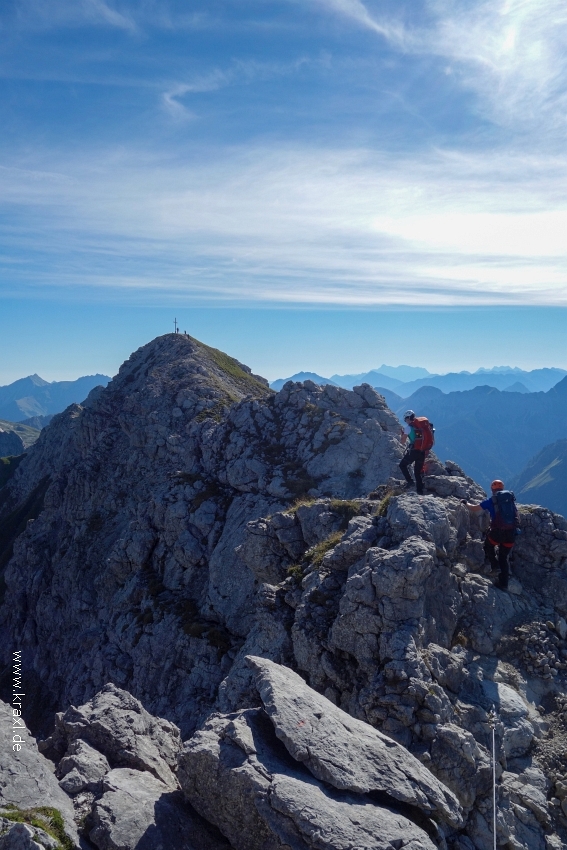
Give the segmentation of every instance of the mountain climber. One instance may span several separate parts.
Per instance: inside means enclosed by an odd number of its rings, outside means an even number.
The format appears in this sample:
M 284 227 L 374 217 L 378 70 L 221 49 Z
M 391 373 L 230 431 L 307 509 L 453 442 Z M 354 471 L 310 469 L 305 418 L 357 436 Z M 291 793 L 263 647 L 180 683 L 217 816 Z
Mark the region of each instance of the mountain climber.
M 412 487 L 414 482 L 408 469 L 409 465 L 414 464 L 415 485 L 418 495 L 424 495 L 423 468 L 426 456 L 433 445 L 433 428 L 426 417 L 417 417 L 412 409 L 404 413 L 404 425 L 401 430 L 401 439 L 402 445 L 409 444 L 399 466 L 406 481 L 406 488 Z
M 481 513 L 484 509 L 489 513 L 491 522 L 485 541 L 484 550 L 493 570 L 499 569 L 499 577 L 495 586 L 503 590 L 507 589 L 509 578 L 509 565 L 508 560 L 515 541 L 515 537 L 518 526 L 518 515 L 513 492 L 505 490 L 503 481 L 497 479 L 492 482 L 491 487 L 492 496 L 476 505 L 468 503 L 466 499 L 460 500 L 472 513 Z M 496 547 L 498 547 L 498 559 L 496 555 Z

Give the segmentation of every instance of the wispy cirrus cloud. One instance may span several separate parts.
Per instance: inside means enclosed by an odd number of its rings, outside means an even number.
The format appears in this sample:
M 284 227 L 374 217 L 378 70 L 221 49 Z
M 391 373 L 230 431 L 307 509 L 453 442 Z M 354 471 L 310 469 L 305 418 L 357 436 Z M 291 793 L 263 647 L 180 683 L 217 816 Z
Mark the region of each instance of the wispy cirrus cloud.
M 163 162 L 126 150 L 108 157 L 47 164 L 41 173 L 16 168 L 0 170 L 0 188 L 11 225 L 0 233 L 28 263 L 13 266 L 4 279 L 36 288 L 65 285 L 126 292 L 138 289 L 140 298 L 171 297 L 202 300 L 355 305 L 390 304 L 439 306 L 501 304 L 538 304 L 567 305 L 567 253 L 563 237 L 567 223 L 567 160 L 543 161 L 535 157 L 433 154 L 418 161 L 364 151 L 257 149 L 226 152 L 215 159 L 197 163 Z
M 366 5 L 360 0 L 314 0 L 315 3 L 332 12 L 348 18 L 360 25 L 382 36 L 400 47 L 405 43 L 409 35 L 401 24 L 392 18 L 384 17 L 380 19 L 374 16 Z
M 16 9 L 15 21 L 19 27 L 27 29 L 51 29 L 68 26 L 74 27 L 86 25 L 109 26 L 127 31 L 134 32 L 138 29 L 134 16 L 130 8 L 118 9 L 114 3 L 103 0 L 21 0 Z
M 215 69 L 211 73 L 197 77 L 191 82 L 176 83 L 172 85 L 162 94 L 162 102 L 165 109 L 172 118 L 178 120 L 182 120 L 195 117 L 194 113 L 185 106 L 180 100 L 184 95 L 195 93 L 202 93 L 215 91 L 228 84 L 232 75 L 225 72 L 219 69 Z
M 326 60 L 313 60 L 302 56 L 288 63 L 248 61 L 235 61 L 228 67 L 223 69 L 217 68 L 206 74 L 195 76 L 191 81 L 173 83 L 162 95 L 162 102 L 165 109 L 172 118 L 180 120 L 195 117 L 194 113 L 179 100 L 187 95 L 217 91 L 222 88 L 234 85 L 247 85 L 262 80 L 268 80 L 278 77 L 286 76 L 295 73 L 307 64 L 314 65 L 320 64 Z
M 487 0 L 473 4 L 464 0 L 425 0 L 423 20 L 410 25 L 402 22 L 401 11 L 393 11 L 386 4 L 359 0 L 313 0 L 316 4 L 344 17 L 386 39 L 392 47 L 407 54 L 436 56 L 448 61 L 447 73 L 455 72 L 463 86 L 476 92 L 480 98 L 479 108 L 496 123 L 541 130 L 543 121 L 547 130 L 565 131 L 567 106 L 567 5 L 561 0 Z

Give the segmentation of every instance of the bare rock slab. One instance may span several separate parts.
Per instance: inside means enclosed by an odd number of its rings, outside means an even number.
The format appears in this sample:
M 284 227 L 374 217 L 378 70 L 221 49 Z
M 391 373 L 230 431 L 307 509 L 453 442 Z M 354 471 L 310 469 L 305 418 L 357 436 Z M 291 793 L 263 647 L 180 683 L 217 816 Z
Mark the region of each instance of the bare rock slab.
M 229 850 L 229 846 L 221 836 L 216 836 L 207 824 L 184 803 L 181 792 L 171 792 L 165 784 L 148 773 L 128 768 L 118 768 L 109 772 L 104 779 L 104 794 L 95 804 L 93 810 L 94 826 L 89 836 L 99 850 L 157 850 L 161 848 L 169 850 Z
M 247 661 L 256 672 L 256 686 L 277 735 L 294 759 L 305 764 L 314 776 L 338 789 L 357 793 L 380 792 L 395 800 L 417 807 L 423 812 L 458 827 L 462 824 L 462 811 L 456 796 L 438 780 L 412 755 L 402 746 L 367 724 L 351 717 L 306 685 L 302 678 L 292 671 L 269 660 L 248 656 Z
M 426 832 L 405 816 L 362 795 L 342 793 L 319 782 L 299 763 L 294 761 L 275 735 L 274 729 L 263 709 L 247 709 L 230 715 L 213 717 L 185 746 L 179 760 L 179 778 L 185 796 L 204 817 L 219 828 L 235 850 L 350 850 L 391 850 L 396 847 L 408 850 L 434 850 L 435 845 Z

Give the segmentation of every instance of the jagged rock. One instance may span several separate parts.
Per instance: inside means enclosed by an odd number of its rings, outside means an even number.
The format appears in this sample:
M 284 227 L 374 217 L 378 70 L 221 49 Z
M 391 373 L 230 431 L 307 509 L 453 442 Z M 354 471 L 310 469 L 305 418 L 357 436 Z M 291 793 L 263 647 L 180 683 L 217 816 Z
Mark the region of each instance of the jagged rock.
M 504 632 L 507 623 L 511 620 L 515 613 L 514 603 L 511 596 L 494 588 L 491 582 L 478 575 L 472 574 L 466 576 L 461 585 L 461 594 L 465 603 L 463 615 L 467 620 L 467 632 L 471 646 L 478 652 L 485 654 L 493 653 Z
M 534 727 L 528 719 L 529 712 L 527 707 L 518 693 L 506 685 L 484 680 L 483 689 L 488 699 L 493 705 L 504 726 L 504 750 L 507 757 L 511 758 L 522 755 L 527 752 L 534 737 Z
M 298 675 L 283 667 L 267 660 L 248 656 L 247 661 L 256 672 L 256 684 L 265 709 L 273 724 L 278 738 L 282 741 L 293 758 L 305 764 L 315 777 L 340 790 L 360 793 L 379 792 L 393 799 L 416 807 L 458 827 L 462 822 L 462 816 L 457 799 L 440 783 L 405 749 L 367 724 L 352 718 L 308 687 Z
M 95 791 L 99 789 L 102 778 L 109 772 L 110 768 L 107 758 L 80 738 L 71 741 L 68 747 L 66 756 L 59 762 L 57 772 L 60 778 L 59 785 L 68 795 L 73 796 L 86 788 L 91 791 Z
M 385 850 L 397 846 L 420 850 L 432 850 L 435 846 L 425 831 L 391 808 L 373 802 L 365 795 L 343 794 L 324 786 L 289 756 L 275 737 L 274 729 L 262 709 L 251 709 L 228 716 L 212 718 L 185 746 L 179 761 L 179 777 L 185 796 L 200 813 L 219 828 L 236 850 L 274 850 L 278 848 L 338 850 L 348 847 L 363 847 L 369 850 Z
M 162 847 L 171 850 L 229 850 L 229 844 L 185 804 L 180 792 L 173 792 L 159 780 L 150 774 L 127 768 L 118 768 L 109 772 L 104 779 L 104 794 L 93 806 L 93 826 L 88 835 L 99 850 L 157 850 Z
M 213 706 L 217 690 L 226 673 L 219 661 L 219 651 L 235 650 L 254 626 L 258 578 L 237 554 L 247 523 L 276 512 L 310 491 L 357 499 L 394 474 L 402 451 L 398 440 L 399 424 L 380 396 L 367 386 L 351 390 L 290 383 L 276 395 L 237 361 L 183 334 L 163 336 L 134 353 L 107 387 L 90 394 L 84 405 L 73 405 L 52 420 L 4 490 L 0 521 L 9 522 L 15 511 L 35 519 L 0 554 L 15 550 L 5 572 L 6 602 L 0 613 L 1 646 L 19 645 L 36 659 L 30 672 L 61 705 L 82 705 L 109 681 L 128 689 L 153 711 L 181 724 L 188 735 Z M 297 510 L 297 521 L 312 546 L 309 506 Z M 261 579 L 280 580 L 285 564 Z M 343 518 L 331 515 L 328 528 L 337 530 Z
M 428 645 L 423 654 L 424 661 L 433 677 L 442 687 L 447 688 L 455 694 L 459 693 L 465 677 L 464 664 L 464 659 L 462 655 L 451 652 L 444 648 L 431 643 Z
M 108 758 L 113 765 L 132 767 L 140 771 L 147 771 L 163 782 L 167 788 L 173 789 L 178 786 L 172 769 L 176 763 L 177 755 L 181 747 L 180 733 L 175 725 L 161 718 L 156 718 L 149 714 L 140 703 L 128 693 L 108 683 L 92 700 L 79 708 L 71 707 L 57 717 L 57 734 L 65 738 L 69 744 L 66 756 L 60 764 L 60 772 L 65 775 L 67 767 L 76 769 L 85 779 L 85 786 L 99 782 L 105 772 Z
M 35 827 L 25 823 L 14 823 L 6 819 L 0 817 L 0 850 L 47 850 L 57 850 L 59 843 L 51 836 L 39 827 Z
M 377 543 L 379 523 L 373 518 L 365 516 L 360 516 L 350 520 L 344 536 L 341 541 L 329 552 L 322 558 L 322 568 L 341 571 L 346 570 L 363 557 L 371 546 Z
M 53 765 L 38 750 L 35 740 L 26 726 L 19 725 L 22 721 L 21 716 L 12 714 L 19 709 L 0 701 L 0 807 L 11 805 L 21 810 L 27 810 L 45 806 L 57 809 L 63 817 L 67 834 L 76 843 L 78 839 L 74 818 L 73 807 L 68 797 L 61 789 L 54 774 Z M 10 842 L 27 840 L 25 830 L 19 830 L 10 838 Z M 23 740 L 19 750 L 14 749 L 14 736 Z M 12 843 L 5 846 L 12 847 Z
M 423 730 L 426 737 L 431 737 L 430 753 L 431 757 L 431 766 L 437 776 L 451 789 L 457 794 L 462 805 L 471 808 L 480 792 L 487 791 L 490 783 L 490 759 L 471 733 L 453 723 L 446 723 L 437 725 L 430 724 Z

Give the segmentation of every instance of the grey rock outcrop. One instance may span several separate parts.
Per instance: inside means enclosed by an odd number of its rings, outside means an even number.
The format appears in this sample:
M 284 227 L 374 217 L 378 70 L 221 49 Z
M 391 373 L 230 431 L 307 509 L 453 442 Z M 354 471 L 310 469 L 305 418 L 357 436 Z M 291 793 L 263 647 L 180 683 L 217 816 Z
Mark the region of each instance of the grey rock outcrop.
M 64 820 L 66 833 L 75 843 L 78 839 L 74 817 L 74 809 L 69 797 L 61 790 L 56 779 L 53 766 L 38 750 L 36 742 L 26 726 L 14 725 L 15 721 L 19 724 L 23 718 L 13 715 L 13 707 L 0 701 L 0 816 L 2 807 L 12 806 L 22 811 L 32 810 L 41 807 L 47 807 L 57 809 Z M 4 824 L 3 828 L 8 828 L 9 836 L 4 838 L 6 848 L 17 847 L 16 841 L 29 841 L 36 840 L 24 829 L 18 828 L 15 832 L 11 825 Z M 23 740 L 19 750 L 14 749 L 14 735 Z
M 110 770 L 110 766 L 105 756 L 80 739 L 75 739 L 69 743 L 65 757 L 58 764 L 58 774 L 60 778 L 59 785 L 66 793 L 72 796 L 86 789 L 93 792 L 97 791 L 101 785 L 101 781 Z
M 363 794 L 374 792 L 385 794 L 393 800 L 414 806 L 429 815 L 433 814 L 457 827 L 462 825 L 462 815 L 458 801 L 424 766 L 403 747 L 367 724 L 353 718 L 308 687 L 298 674 L 265 659 L 248 657 L 247 661 L 256 673 L 255 682 L 265 709 L 274 726 L 276 734 L 294 759 L 306 765 L 315 777 L 338 789 Z
M 229 846 L 220 835 L 183 801 L 175 773 L 181 746 L 179 731 L 171 722 L 150 715 L 133 696 L 109 683 L 89 702 L 79 708 L 72 707 L 57 715 L 53 735 L 39 744 L 58 762 L 56 771 L 60 786 L 74 801 L 76 818 L 85 824 L 90 842 L 100 850 L 156 850 L 160 847 L 170 850 L 228 850 Z
M 220 829 L 235 850 L 274 850 L 278 848 L 338 850 L 349 847 L 363 847 L 369 850 L 386 850 L 395 846 L 420 850 L 432 850 L 435 846 L 425 831 L 398 812 L 374 803 L 367 797 L 337 792 L 318 781 L 288 755 L 282 747 L 279 751 L 273 727 L 262 709 L 249 709 L 228 716 L 212 718 L 186 745 L 180 758 L 179 775 L 185 796 L 201 814 Z
M 229 850 L 230 846 L 220 835 L 215 835 L 210 827 L 184 805 L 179 792 L 173 792 L 159 780 L 149 773 L 120 767 L 109 772 L 104 779 L 104 794 L 93 804 L 93 826 L 88 835 L 99 850 L 123 850 L 131 848 L 138 850 L 156 850 L 161 847 L 170 850 Z
M 32 519 L 0 552 L 0 562 L 10 560 L 5 570 L 6 603 L 0 610 L 0 632 L 9 639 L 1 645 L 18 645 L 32 662 L 25 667 L 32 683 L 61 705 L 85 703 L 110 680 L 129 690 L 153 712 L 177 722 L 185 735 L 195 729 L 210 710 L 226 672 L 217 656 L 236 652 L 255 622 L 258 580 L 236 553 L 248 522 L 282 509 L 308 491 L 357 498 L 395 474 L 401 452 L 398 423 L 380 396 L 368 386 L 351 391 L 311 384 L 287 384 L 277 395 L 237 361 L 182 334 L 164 336 L 133 354 L 107 388 L 94 390 L 83 405 L 73 405 L 52 420 L 4 490 L 0 521 L 12 528 L 14 515 Z M 57 641 L 50 639 L 56 622 Z
M 109 768 L 108 764 L 127 767 L 149 772 L 170 789 L 176 788 L 177 784 L 173 770 L 181 744 L 179 729 L 172 722 L 151 716 L 139 702 L 128 693 L 112 684 L 107 684 L 90 702 L 78 708 L 71 706 L 67 711 L 56 716 L 56 728 L 52 739 L 43 743 L 44 748 L 66 746 L 66 755 L 59 765 L 59 773 L 63 777 L 73 770 L 83 777 L 85 786 L 98 783 Z
M 59 846 L 59 842 L 39 827 L 34 827 L 27 823 L 14 823 L 7 819 L 0 817 L 0 850 L 58 850 Z
M 463 826 L 443 821 L 445 835 L 426 838 L 449 850 L 489 850 L 491 821 L 490 716 L 495 709 L 500 845 L 528 849 L 567 838 L 567 783 L 561 750 L 567 722 L 567 522 L 538 506 L 521 506 L 521 531 L 512 556 L 511 594 L 497 590 L 484 562 L 482 521 L 469 514 L 459 499 L 478 500 L 485 494 L 456 464 L 428 457 L 425 497 L 401 490 L 399 424 L 380 396 L 366 385 L 353 390 L 288 382 L 277 395 L 240 363 L 181 334 L 164 336 L 134 353 L 109 385 L 54 418 L 0 492 L 0 564 L 6 588 L 0 612 L 0 655 L 9 666 L 11 647 L 21 647 L 27 706 L 35 728 L 46 732 L 57 709 L 57 730 L 46 747 L 59 762 L 58 777 L 80 812 L 90 813 L 101 798 L 121 800 L 123 791 L 102 791 L 110 770 L 136 770 L 175 791 L 175 755 L 180 739 L 165 753 L 157 742 L 166 722 L 178 724 L 184 739 L 196 732 L 231 758 L 245 758 L 225 730 L 238 715 L 247 726 L 258 721 L 259 694 L 247 656 L 264 658 L 302 674 L 308 686 L 351 717 L 405 749 L 462 806 Z M 334 788 L 279 748 L 278 755 L 313 790 L 317 811 L 330 811 L 342 794 L 357 800 L 363 792 Z M 263 824 L 284 823 L 279 799 L 291 786 L 278 771 L 260 819 Z M 297 846 L 311 846 L 297 813 L 292 832 Z M 550 778 L 548 789 L 540 790 L 538 770 Z M 246 757 L 248 782 L 259 772 Z M 129 710 L 129 698 L 142 704 Z
M 221 690 L 221 707 L 226 711 L 253 701 L 253 677 L 246 678 L 246 653 L 253 654 L 257 645 L 276 662 L 295 665 L 304 673 L 309 684 L 351 715 L 373 725 L 405 746 L 458 797 L 468 821 L 464 831 L 478 848 L 489 847 L 490 817 L 486 815 L 491 787 L 489 714 L 496 709 L 498 749 L 502 767 L 542 746 L 543 765 L 550 768 L 544 728 L 534 703 L 534 692 L 541 693 L 540 676 L 554 694 L 564 688 L 562 621 L 554 598 L 566 585 L 563 519 L 537 508 L 522 516 L 523 533 L 513 558 L 519 593 L 513 596 L 495 589 L 484 571 L 481 527 L 456 498 L 417 497 L 410 495 L 390 496 L 380 507 L 381 516 L 372 515 L 363 499 L 344 531 L 329 523 L 330 504 L 322 499 L 291 513 L 275 514 L 248 527 L 253 541 L 239 550 L 257 576 L 272 568 L 275 550 L 289 574 L 261 597 L 265 621 L 270 623 L 271 642 L 262 643 L 258 632 L 251 632 Z M 500 826 L 502 838 L 527 849 L 545 840 L 544 824 L 519 803 L 509 803 L 502 788 L 506 817 Z M 556 619 L 535 636 L 530 628 L 527 646 L 540 646 L 552 668 L 541 665 L 518 676 L 518 635 L 525 635 L 526 624 L 540 618 L 553 606 Z M 532 577 L 534 544 L 546 551 L 538 587 Z M 309 509 L 309 540 L 305 539 L 299 513 Z M 540 517 L 548 517 L 547 537 L 533 534 L 542 524 Z M 280 642 L 274 639 L 276 622 L 282 623 Z

